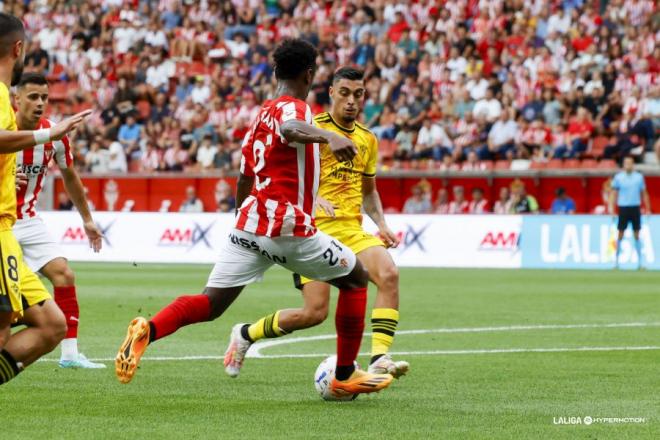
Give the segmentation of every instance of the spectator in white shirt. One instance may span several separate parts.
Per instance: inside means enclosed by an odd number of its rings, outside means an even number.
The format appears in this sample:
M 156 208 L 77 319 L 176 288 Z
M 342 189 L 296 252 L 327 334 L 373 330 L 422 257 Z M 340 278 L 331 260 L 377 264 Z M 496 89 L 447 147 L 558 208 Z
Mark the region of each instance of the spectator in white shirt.
M 197 104 L 207 105 L 210 101 L 211 93 L 210 88 L 206 85 L 203 76 L 197 76 L 195 84 L 190 95 L 194 103 Z
M 555 13 L 549 18 L 548 25 L 548 33 L 556 32 L 561 34 L 565 34 L 569 32 L 571 25 L 571 19 L 570 15 L 566 14 L 561 6 L 560 6 Z
M 487 151 L 482 150 L 482 159 L 491 159 L 497 156 L 509 159 L 512 159 L 515 151 L 515 140 L 518 134 L 518 126 L 513 117 L 513 109 L 508 108 L 502 112 L 497 122 L 492 126 L 488 136 L 488 140 Z
M 124 148 L 120 142 L 115 141 L 110 143 L 108 150 L 109 154 L 109 159 L 108 168 L 110 172 L 116 172 L 127 173 L 127 163 L 126 154 Z
M 128 53 L 135 41 L 136 33 L 135 35 L 135 30 L 131 27 L 126 19 L 123 19 L 120 23 L 120 25 L 114 29 L 113 36 L 114 53 L 122 55 Z
M 202 170 L 206 170 L 212 168 L 214 164 L 214 158 L 218 151 L 218 147 L 212 143 L 212 139 L 211 135 L 207 133 L 202 140 L 196 152 L 196 159 Z
M 474 101 L 478 101 L 484 98 L 487 90 L 489 86 L 489 82 L 483 77 L 480 70 L 476 70 L 472 78 L 467 82 L 466 87 L 470 94 L 470 96 Z
M 441 125 L 434 123 L 429 119 L 425 119 L 417 137 L 417 141 L 415 147 L 415 158 L 431 158 L 440 162 L 445 155 L 451 155 L 453 151 L 453 143 Z
M 501 104 L 499 100 L 495 99 L 493 90 L 490 88 L 488 88 L 483 99 L 477 101 L 472 112 L 475 118 L 484 117 L 490 122 L 497 120 L 502 112 L 502 108 Z
M 470 201 L 468 208 L 468 214 L 483 214 L 488 213 L 488 200 L 484 198 L 483 190 L 480 188 L 474 188 L 472 191 L 472 201 Z

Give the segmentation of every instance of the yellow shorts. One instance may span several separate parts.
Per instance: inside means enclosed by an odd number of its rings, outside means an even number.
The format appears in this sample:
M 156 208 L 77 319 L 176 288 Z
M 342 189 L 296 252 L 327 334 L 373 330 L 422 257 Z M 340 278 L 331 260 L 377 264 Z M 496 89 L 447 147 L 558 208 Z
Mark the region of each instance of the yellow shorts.
M 35 273 L 24 263 L 21 248 L 11 230 L 1 230 L 0 235 L 0 312 L 13 312 L 13 322 L 22 317 L 24 308 L 29 307 L 51 298 L 51 296 Z
M 349 247 L 356 255 L 365 250 L 372 247 L 379 246 L 386 247 L 381 239 L 364 231 L 360 224 L 356 222 L 346 222 L 334 220 L 317 223 L 318 229 L 331 236 L 339 240 L 343 244 Z M 294 274 L 294 283 L 298 289 L 302 289 L 302 286 L 312 280 L 298 274 Z

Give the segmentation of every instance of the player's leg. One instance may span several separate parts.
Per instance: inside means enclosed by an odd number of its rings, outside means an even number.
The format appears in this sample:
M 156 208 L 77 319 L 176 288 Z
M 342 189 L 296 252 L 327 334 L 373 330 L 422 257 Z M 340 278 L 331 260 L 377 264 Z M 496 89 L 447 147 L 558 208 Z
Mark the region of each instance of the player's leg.
M 17 276 L 14 282 L 22 295 L 23 309 L 22 315 L 19 319 L 18 324 L 23 324 L 27 327 L 11 336 L 5 346 L 1 356 L 6 366 L 11 366 L 11 368 L 5 368 L 5 372 L 13 371 L 16 375 L 27 366 L 54 349 L 62 340 L 66 331 L 66 322 L 63 315 L 39 279 L 24 263 L 20 254 L 21 258 L 18 262 L 16 269 Z
M 6 346 L 6 350 L 11 353 L 16 361 L 22 363 L 23 368 L 33 363 L 41 357 L 55 349 L 66 334 L 66 321 L 63 314 L 55 302 L 51 299 L 47 299 L 25 308 L 23 317 L 17 323 L 27 327 L 13 334 Z
M 643 267 L 643 259 L 641 242 L 640 238 L 641 222 L 641 211 L 638 206 L 631 215 L 632 216 L 631 221 L 632 225 L 635 244 L 636 253 L 638 258 L 638 270 L 641 270 Z
M 263 338 L 276 338 L 290 333 L 294 331 L 315 326 L 322 322 L 326 319 L 328 312 L 330 289 L 330 284 L 311 280 L 307 280 L 304 284 L 300 284 L 300 277 L 297 273 L 293 276 L 297 278 L 296 287 L 301 288 L 303 292 L 304 304 L 302 308 L 278 310 L 261 318 L 252 324 L 243 323 L 233 326 L 228 347 L 225 353 L 225 372 L 232 377 L 237 377 L 240 373 L 244 357 L 251 344 Z
M 19 367 L 11 354 L 4 349 L 10 338 L 11 333 L 10 326 L 14 318 L 14 311 L 0 311 L 0 386 L 14 378 L 20 371 Z M 3 301 L 4 294 L 0 292 L 0 310 L 4 310 Z
M 618 233 L 617 239 L 617 243 L 615 255 L 615 268 L 619 269 L 618 268 L 619 264 L 619 260 L 621 248 L 621 244 L 624 236 L 624 234 L 629 222 L 628 217 L 627 209 L 622 206 L 619 210 L 619 214 L 617 227 Z
M 213 320 L 222 315 L 238 296 L 245 285 L 262 278 L 263 274 L 273 263 L 248 248 L 244 248 L 238 243 L 232 241 L 230 237 L 222 251 L 210 275 L 205 289 L 202 294 L 181 296 L 162 309 L 149 321 L 142 317 L 135 318 L 129 325 L 126 338 L 120 347 L 115 361 L 116 373 L 121 383 L 127 383 L 131 381 L 136 371 L 141 358 L 150 343 L 168 336 L 180 328 L 189 325 Z
M 56 257 L 45 264 L 39 271 L 47 278 L 48 278 L 53 286 L 54 298 L 55 302 L 64 314 L 66 321 L 67 329 L 65 337 L 61 344 L 61 353 L 59 365 L 64 368 L 81 368 L 92 369 L 105 368 L 104 364 L 91 362 L 83 355 L 78 350 L 78 342 L 77 338 L 80 314 L 75 285 L 75 276 L 66 259 L 62 257 Z M 26 249 L 30 249 L 30 246 L 24 248 L 24 254 Z M 26 261 L 31 261 L 26 257 Z
M 391 256 L 382 245 L 368 247 L 356 255 L 368 271 L 370 279 L 377 287 L 377 295 L 371 315 L 372 335 L 372 344 L 369 371 L 379 373 L 391 373 L 395 378 L 406 374 L 409 368 L 409 363 L 402 361 L 394 362 L 388 354 L 388 352 L 393 342 L 399 319 L 399 272 Z

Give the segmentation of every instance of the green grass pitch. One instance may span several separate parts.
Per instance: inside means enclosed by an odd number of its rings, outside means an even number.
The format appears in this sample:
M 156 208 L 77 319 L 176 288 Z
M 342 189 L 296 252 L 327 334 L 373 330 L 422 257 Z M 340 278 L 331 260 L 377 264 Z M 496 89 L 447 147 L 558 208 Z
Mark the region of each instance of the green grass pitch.
M 465 438 L 540 439 L 660 438 L 660 276 L 654 273 L 558 271 L 401 269 L 401 324 L 393 349 L 411 363 L 411 372 L 384 392 L 345 403 L 322 402 L 313 387 L 313 372 L 323 357 L 287 357 L 334 352 L 334 340 L 296 340 L 292 339 L 334 333 L 332 318 L 321 326 L 289 336 L 293 342 L 263 349 L 261 354 L 278 358 L 247 359 L 240 377 L 233 380 L 224 374 L 221 362 L 230 329 L 235 322 L 250 321 L 279 308 L 296 307 L 301 301 L 288 272 L 274 268 L 263 283 L 248 287 L 225 316 L 215 322 L 188 327 L 150 347 L 133 382 L 124 386 L 117 381 L 110 361 L 106 370 L 74 371 L 59 369 L 54 361 L 59 349 L 0 389 L 1 438 L 123 439 L 224 438 L 313 439 L 330 438 L 353 439 Z M 130 320 L 137 315 L 150 316 L 179 294 L 199 292 L 211 266 L 175 265 L 75 264 L 81 308 L 80 345 L 88 358 L 112 359 Z M 556 425 L 560 417 L 643 417 L 644 423 Z M 179 360 L 184 356 L 213 357 L 217 359 Z M 361 351 L 369 351 L 370 341 L 365 337 Z M 372 304 L 375 291 L 372 285 L 369 298 Z M 410 330 L 435 330 L 428 333 L 415 333 Z M 647 349 L 611 350 L 607 347 Z

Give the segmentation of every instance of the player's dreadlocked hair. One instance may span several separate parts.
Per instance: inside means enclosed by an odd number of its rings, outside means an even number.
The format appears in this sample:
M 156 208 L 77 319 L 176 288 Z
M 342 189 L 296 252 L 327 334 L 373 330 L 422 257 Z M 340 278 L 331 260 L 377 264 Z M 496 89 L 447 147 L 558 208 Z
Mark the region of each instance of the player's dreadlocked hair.
M 346 66 L 338 69 L 334 72 L 332 80 L 333 84 L 341 79 L 354 80 L 364 80 L 364 71 L 350 66 Z
M 297 78 L 301 73 L 316 66 L 316 58 L 318 53 L 315 47 L 307 41 L 300 39 L 285 39 L 275 50 L 273 56 L 275 67 L 275 75 L 277 79 L 286 80 Z

